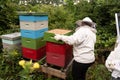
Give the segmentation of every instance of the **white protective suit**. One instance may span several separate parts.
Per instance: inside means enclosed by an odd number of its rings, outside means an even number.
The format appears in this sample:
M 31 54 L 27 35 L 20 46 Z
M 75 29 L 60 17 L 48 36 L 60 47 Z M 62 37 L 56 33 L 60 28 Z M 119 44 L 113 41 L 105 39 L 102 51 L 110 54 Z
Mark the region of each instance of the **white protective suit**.
M 91 63 L 95 61 L 94 50 L 94 45 L 96 41 L 96 31 L 97 33 L 96 29 L 88 26 L 82 26 L 78 28 L 74 34 L 70 36 L 60 35 L 56 35 L 54 38 L 57 40 L 61 40 L 70 45 L 73 45 L 73 52 L 74 60 L 80 63 Z
M 111 52 L 107 59 L 106 60 L 105 65 L 110 72 L 112 72 L 111 76 L 115 78 L 116 78 L 120 77 L 120 41 L 117 41 L 117 45 L 114 50 L 115 51 L 111 51 Z M 120 39 L 120 38 L 119 37 L 119 39 Z

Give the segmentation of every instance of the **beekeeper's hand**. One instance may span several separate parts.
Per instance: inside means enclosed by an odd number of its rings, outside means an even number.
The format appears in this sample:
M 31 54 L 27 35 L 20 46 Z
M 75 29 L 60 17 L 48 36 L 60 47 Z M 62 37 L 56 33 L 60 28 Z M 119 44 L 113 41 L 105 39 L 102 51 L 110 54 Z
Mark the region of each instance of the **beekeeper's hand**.
M 105 64 L 106 68 L 111 72 L 112 72 L 112 69 L 110 67 L 111 65 L 111 61 L 107 60 L 106 59 Z
M 62 39 L 62 35 L 58 34 L 55 34 L 54 39 L 57 40 L 61 40 Z
M 109 68 L 112 69 L 116 68 L 115 67 L 115 64 L 109 64 Z
M 115 62 L 114 69 L 120 72 L 120 60 L 116 60 L 115 59 L 114 64 Z

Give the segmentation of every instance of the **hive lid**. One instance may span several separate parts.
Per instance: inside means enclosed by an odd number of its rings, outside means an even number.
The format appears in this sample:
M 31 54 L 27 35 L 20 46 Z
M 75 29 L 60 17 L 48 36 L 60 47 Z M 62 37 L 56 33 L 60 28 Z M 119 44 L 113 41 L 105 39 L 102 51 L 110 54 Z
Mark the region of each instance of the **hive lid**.
M 35 12 L 30 12 L 32 11 L 28 12 L 18 12 L 18 15 L 25 15 L 23 16 L 27 15 L 25 16 L 31 15 L 35 16 L 44 15 L 42 16 L 47 15 L 49 14 L 45 13 Z
M 16 32 L 14 33 L 6 34 L 1 36 L 2 40 L 3 39 L 13 40 L 20 39 L 21 35 L 20 32 Z
M 70 32 L 71 32 L 71 30 L 59 29 L 55 29 L 47 31 L 48 33 L 59 34 L 66 34 Z

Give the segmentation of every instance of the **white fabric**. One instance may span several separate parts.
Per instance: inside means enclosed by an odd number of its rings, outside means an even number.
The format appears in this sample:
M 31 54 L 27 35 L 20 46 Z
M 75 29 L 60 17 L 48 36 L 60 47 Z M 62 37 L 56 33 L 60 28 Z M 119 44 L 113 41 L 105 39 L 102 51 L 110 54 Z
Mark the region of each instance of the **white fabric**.
M 89 17 L 85 17 L 82 21 L 93 23 L 93 22 Z
M 61 39 L 59 39 L 70 45 L 73 45 L 73 50 L 74 60 L 78 61 L 76 62 L 85 63 L 89 63 L 94 62 L 95 58 L 94 53 L 94 45 L 96 41 L 96 33 L 95 35 L 96 31 L 96 30 L 88 26 L 82 26 L 77 30 L 76 31 L 73 35 L 69 36 L 67 36 L 61 35 L 61 37 L 59 36 Z
M 120 43 L 117 43 L 119 44 L 115 47 L 114 51 L 111 51 L 111 52 L 107 59 L 106 60 L 105 65 L 108 69 L 108 70 L 112 72 L 112 74 L 111 75 L 116 78 L 119 77 L 120 77 Z M 113 67 L 110 66 L 113 65 Z
M 120 37 L 118 37 L 116 43 L 119 43 L 120 41 Z
M 93 22 L 89 17 L 85 17 L 82 21 L 83 22 L 87 22 L 92 24 L 91 27 L 96 28 L 96 23 Z

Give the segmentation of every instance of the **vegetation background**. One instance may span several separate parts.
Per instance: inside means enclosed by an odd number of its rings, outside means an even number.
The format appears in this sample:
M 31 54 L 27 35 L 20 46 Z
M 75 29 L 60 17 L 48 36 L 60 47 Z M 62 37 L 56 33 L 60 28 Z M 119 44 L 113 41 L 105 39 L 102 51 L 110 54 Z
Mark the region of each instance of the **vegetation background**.
M 95 46 L 95 50 L 96 60 L 95 64 L 88 70 L 87 79 L 88 80 L 109 80 L 110 78 L 110 72 L 105 68 L 104 64 L 105 60 L 109 54 L 111 50 L 113 50 L 115 44 L 116 38 L 116 32 L 115 13 L 120 13 L 120 0 L 91 0 L 91 2 L 88 2 L 84 0 L 77 0 L 80 2 L 75 4 L 73 0 L 65 0 L 65 2 L 61 2 L 58 0 L 38 0 L 40 3 L 37 2 L 37 0 L 31 0 L 31 2 L 26 3 L 28 4 L 22 3 L 24 4 L 19 4 L 20 0 L 0 0 L 0 35 L 5 34 L 12 33 L 18 31 L 20 31 L 19 21 L 19 17 L 18 12 L 21 11 L 31 12 L 30 11 L 36 12 L 40 12 L 47 13 L 49 17 L 49 29 L 59 28 L 75 30 L 75 21 L 83 18 L 87 16 L 88 16 L 97 24 L 96 29 L 97 27 L 97 42 Z M 7 53 L 8 52 L 2 51 L 2 42 L 0 38 L 0 74 L 0 80 L 27 80 L 26 78 L 24 79 L 20 79 L 20 74 L 19 74 L 22 69 L 18 64 L 18 61 L 23 58 L 22 57 L 17 55 L 16 57 L 13 53 L 15 53 L 13 50 L 12 55 L 12 56 L 7 54 Z M 43 80 L 44 77 L 45 76 L 39 73 L 35 73 L 33 74 L 32 75 L 32 80 Z M 47 79 L 50 80 L 60 80 L 57 78 L 53 78 L 51 79 Z M 72 80 L 72 78 L 69 74 L 68 80 Z M 6 53 L 7 55 L 7 58 L 5 55 Z M 51 4 L 49 3 L 52 2 Z

